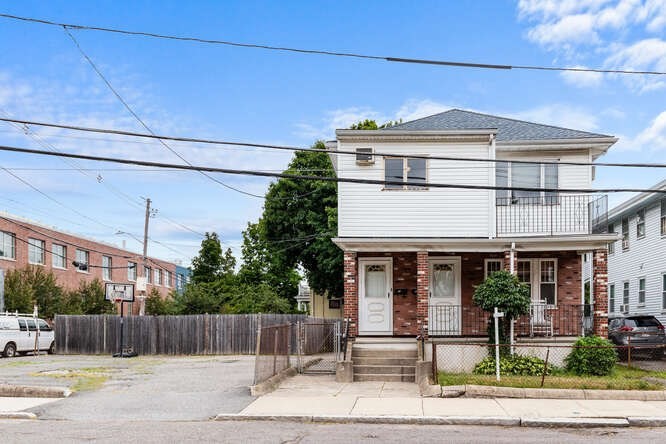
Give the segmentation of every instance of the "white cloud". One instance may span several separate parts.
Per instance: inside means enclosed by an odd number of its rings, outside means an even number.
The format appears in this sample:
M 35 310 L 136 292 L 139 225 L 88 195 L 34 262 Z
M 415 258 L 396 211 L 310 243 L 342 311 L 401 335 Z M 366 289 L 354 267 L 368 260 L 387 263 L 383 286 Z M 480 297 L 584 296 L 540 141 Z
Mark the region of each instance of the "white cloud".
M 655 117 L 648 127 L 641 132 L 635 139 L 634 145 L 651 151 L 666 149 L 666 111 L 663 111 Z
M 515 113 L 506 113 L 505 115 L 514 117 L 523 120 L 586 131 L 596 131 L 600 127 L 596 115 L 578 107 L 574 107 L 563 104 L 550 104 Z
M 544 23 L 538 25 L 528 31 L 527 35 L 529 39 L 545 47 L 552 48 L 562 45 L 566 49 L 570 49 L 572 44 L 593 44 L 599 42 L 599 36 L 595 29 L 594 22 L 594 17 L 588 14 L 578 14 L 564 17 L 556 21 Z
M 602 82 L 604 77 L 602 73 L 595 72 L 571 71 L 564 71 L 560 74 L 566 83 L 581 88 L 598 87 Z M 582 69 L 587 67 L 579 65 L 571 67 Z
M 401 120 L 405 122 L 440 113 L 454 107 L 452 106 L 427 99 L 423 100 L 408 100 L 396 111 L 394 120 Z
M 656 38 L 642 40 L 626 47 L 618 47 L 612 56 L 607 58 L 605 62 L 605 66 L 612 69 L 617 69 L 647 71 L 666 71 L 666 41 Z M 666 87 L 666 82 L 661 78 L 664 76 L 644 75 L 634 75 L 630 76 L 623 76 L 622 79 L 629 87 L 639 92 L 645 92 L 660 89 Z

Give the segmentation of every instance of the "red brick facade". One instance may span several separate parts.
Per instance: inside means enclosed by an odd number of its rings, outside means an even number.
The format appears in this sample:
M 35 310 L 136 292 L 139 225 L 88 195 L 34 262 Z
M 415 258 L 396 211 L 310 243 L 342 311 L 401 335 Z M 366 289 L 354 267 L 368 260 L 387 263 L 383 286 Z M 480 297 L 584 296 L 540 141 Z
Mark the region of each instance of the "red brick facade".
M 475 288 L 484 279 L 485 259 L 502 259 L 504 266 L 508 268 L 509 252 L 485 253 L 431 253 L 423 252 L 385 253 L 357 253 L 345 252 L 344 258 L 345 299 L 344 303 L 345 317 L 353 320 L 350 330 L 355 337 L 357 333 L 358 315 L 358 274 L 357 261 L 358 257 L 391 257 L 393 261 L 393 335 L 398 336 L 416 336 L 419 332 L 419 325 L 423 325 L 427 331 L 428 326 L 429 270 L 428 259 L 450 256 L 459 256 L 461 260 L 461 301 L 462 309 L 461 320 L 463 336 L 476 336 L 485 335 L 486 321 L 487 314 L 473 305 L 472 299 Z M 520 252 L 520 259 L 557 258 L 557 306 L 560 311 L 554 319 L 553 330 L 554 335 L 580 335 L 581 301 L 582 290 L 581 257 L 575 250 L 561 252 Z M 517 331 L 529 332 L 529 320 L 526 316 L 517 325 Z M 517 269 L 518 253 L 514 251 L 514 265 Z M 597 301 L 604 300 L 602 296 L 597 296 Z M 595 294 L 599 295 L 598 291 L 595 285 Z
M 110 282 L 125 283 L 135 283 L 128 280 L 128 262 L 137 263 L 137 276 L 144 276 L 143 260 L 141 255 L 105 244 L 58 231 L 39 225 L 18 219 L 13 221 L 5 215 L 0 220 L 0 231 L 14 235 L 14 251 L 13 258 L 0 257 L 0 268 L 6 271 L 23 268 L 28 265 L 42 268 L 47 272 L 53 272 L 59 284 L 70 290 L 77 289 L 81 281 L 90 281 L 96 278 L 103 282 L 102 257 L 107 256 L 111 258 Z M 151 270 L 151 284 L 147 284 L 147 292 L 156 287 L 164 297 L 175 287 L 176 265 L 165 261 L 150 258 L 147 265 Z M 29 264 L 28 245 L 29 239 L 44 241 L 43 264 Z M 87 251 L 89 267 L 87 271 L 81 271 L 72 265 L 76 258 L 76 249 Z M 66 248 L 63 267 L 54 266 L 53 244 L 61 245 Z M 156 268 L 161 270 L 162 285 L 155 285 L 154 280 L 154 272 Z M 165 281 L 165 271 L 170 271 L 171 281 L 168 286 Z M 139 303 L 134 303 L 132 309 L 133 313 L 138 313 Z M 36 251 L 41 251 L 38 247 Z
M 608 331 L 608 296 L 607 291 L 608 285 L 607 262 L 607 250 L 596 250 L 593 255 L 593 282 L 594 304 L 594 334 L 601 337 L 607 337 Z

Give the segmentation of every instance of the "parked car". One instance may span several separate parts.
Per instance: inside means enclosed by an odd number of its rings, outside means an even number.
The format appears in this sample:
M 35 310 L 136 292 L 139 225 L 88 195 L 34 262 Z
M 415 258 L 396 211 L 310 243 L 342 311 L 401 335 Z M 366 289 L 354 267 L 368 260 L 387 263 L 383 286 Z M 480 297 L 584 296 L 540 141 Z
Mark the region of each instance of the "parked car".
M 649 352 L 652 358 L 659 359 L 664 355 L 664 347 L 666 347 L 666 339 L 665 328 L 658 319 L 650 315 L 633 315 L 629 316 L 609 318 L 609 339 L 615 344 L 619 346 L 626 346 L 631 345 L 632 354 L 635 351 L 640 352 L 645 351 Z M 627 347 L 618 349 L 621 359 L 626 359 L 627 355 Z
M 8 314 L 0 315 L 0 350 L 5 357 L 13 357 L 17 354 L 24 354 L 35 350 L 36 342 L 36 338 L 38 335 L 38 346 L 40 351 L 46 351 L 51 354 L 55 353 L 55 340 L 54 331 L 45 320 L 32 317 L 19 316 Z

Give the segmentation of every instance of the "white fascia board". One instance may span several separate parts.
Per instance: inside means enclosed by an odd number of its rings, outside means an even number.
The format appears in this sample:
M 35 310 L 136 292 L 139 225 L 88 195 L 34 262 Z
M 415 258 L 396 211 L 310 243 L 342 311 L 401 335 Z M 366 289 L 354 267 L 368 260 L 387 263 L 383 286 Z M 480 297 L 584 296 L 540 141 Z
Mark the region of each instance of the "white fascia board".
M 400 142 L 404 141 L 417 142 L 427 142 L 450 141 L 463 142 L 467 141 L 472 142 L 490 142 L 490 137 L 497 133 L 497 129 L 450 130 L 428 131 L 386 130 L 344 130 L 340 129 L 336 131 L 336 137 L 339 142 Z
M 645 192 L 637 195 L 620 204 L 608 212 L 608 220 L 617 219 L 625 213 L 632 212 L 639 207 L 644 205 L 651 200 L 656 200 L 662 198 L 666 198 L 666 194 L 657 195 L 657 193 Z M 651 187 L 651 190 L 661 190 L 666 189 L 666 179 Z
M 592 149 L 596 157 L 606 152 L 618 139 L 614 137 L 606 138 L 589 138 L 567 139 L 531 140 L 507 141 L 500 141 L 498 140 L 496 144 L 498 151 L 523 151 L 546 150 L 564 150 L 587 149 Z

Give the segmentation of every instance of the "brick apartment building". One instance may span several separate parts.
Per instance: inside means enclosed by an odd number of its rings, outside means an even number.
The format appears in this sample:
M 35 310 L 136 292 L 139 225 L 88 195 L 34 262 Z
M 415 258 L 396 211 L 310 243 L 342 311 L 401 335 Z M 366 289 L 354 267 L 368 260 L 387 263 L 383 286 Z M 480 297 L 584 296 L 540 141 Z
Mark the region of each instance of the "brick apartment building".
M 155 287 L 164 298 L 177 285 L 176 264 L 150 257 L 144 268 L 142 255 L 116 247 L 112 245 L 61 231 L 12 215 L 0 211 L 0 269 L 6 271 L 23 268 L 29 265 L 41 267 L 47 272 L 53 272 L 59 284 L 70 290 L 77 289 L 81 281 L 90 281 L 96 278 L 103 282 L 128 283 L 136 283 L 138 277 L 145 276 L 147 280 L 147 295 Z M 139 304 L 135 302 L 129 309 L 136 314 L 139 310 Z M 81 269 L 72 263 L 87 264 L 86 270 Z

